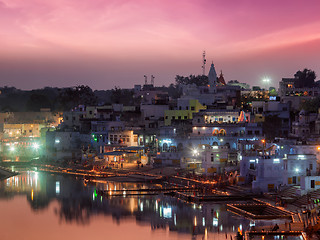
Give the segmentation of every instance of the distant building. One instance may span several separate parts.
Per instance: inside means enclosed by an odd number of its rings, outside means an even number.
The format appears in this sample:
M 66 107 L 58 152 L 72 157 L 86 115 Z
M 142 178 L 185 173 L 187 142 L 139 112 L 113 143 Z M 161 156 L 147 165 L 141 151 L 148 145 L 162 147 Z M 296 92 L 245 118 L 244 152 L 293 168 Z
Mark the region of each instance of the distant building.
M 315 87 L 307 88 L 306 87 L 302 88 L 296 88 L 295 85 L 295 78 L 282 78 L 282 81 L 279 82 L 279 88 L 278 93 L 280 97 L 282 102 L 286 103 L 290 103 L 292 108 L 296 110 L 299 110 L 300 106 L 303 101 L 317 97 L 320 95 L 320 89 L 319 87 Z
M 221 107 L 230 106 L 235 106 L 239 103 L 241 94 L 240 95 L 241 87 L 237 86 L 226 85 L 222 74 L 218 79 L 215 68 L 212 62 L 209 72 L 208 77 L 208 86 L 184 85 L 182 87 L 183 94 L 180 99 L 195 99 L 199 101 L 199 103 L 205 106 L 210 106 L 214 107 L 223 106 Z
M 280 187 L 285 185 L 289 186 L 294 185 L 299 185 L 303 182 L 302 177 L 316 176 L 317 172 L 317 156 L 314 154 L 305 154 L 301 153 L 297 154 L 294 152 L 302 150 L 297 146 L 289 146 L 290 150 L 282 145 L 274 144 L 265 145 L 265 143 L 258 142 L 256 141 L 250 142 L 243 141 L 240 146 L 241 151 L 240 172 L 239 183 L 252 183 L 252 190 L 256 192 L 261 192 L 273 191 Z
M 319 137 L 319 131 L 317 132 L 315 131 L 316 121 L 317 123 L 317 130 L 319 130 L 320 128 L 320 122 L 318 118 L 318 114 L 316 113 L 309 113 L 304 110 L 301 110 L 295 121 L 292 124 L 292 130 L 290 136 L 293 137 L 305 140 L 306 139 L 316 136 L 316 133 Z
M 276 131 L 275 135 L 278 137 L 288 137 L 288 136 L 290 132 L 291 125 L 290 112 L 290 104 L 288 103 L 283 103 L 279 101 L 253 101 L 252 104 L 252 112 L 254 115 L 255 122 L 261 122 L 265 123 L 265 121 L 271 121 L 277 118 L 278 120 L 277 124 L 274 127 L 273 131 Z M 268 133 L 265 134 L 268 135 Z
M 165 110 L 165 117 L 164 122 L 166 126 L 169 126 L 173 120 L 183 121 L 184 120 L 188 120 L 192 119 L 194 113 L 198 112 L 202 109 L 206 109 L 206 106 L 201 105 L 198 100 L 194 99 L 188 99 L 184 98 L 182 99 L 178 99 L 178 105 L 176 110 Z

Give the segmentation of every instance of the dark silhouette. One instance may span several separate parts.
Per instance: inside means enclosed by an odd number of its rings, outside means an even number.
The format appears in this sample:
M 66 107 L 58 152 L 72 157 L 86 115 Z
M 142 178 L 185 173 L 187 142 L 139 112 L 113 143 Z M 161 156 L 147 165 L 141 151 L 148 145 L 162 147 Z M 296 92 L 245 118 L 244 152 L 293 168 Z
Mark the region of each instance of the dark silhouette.
M 176 75 L 175 80 L 176 84 L 186 84 L 184 85 L 194 84 L 198 86 L 204 86 L 208 85 L 208 77 L 206 75 L 202 75 L 194 76 L 196 75 L 191 75 L 187 77 L 182 76 L 178 75 Z
M 309 88 L 314 86 L 315 84 L 316 75 L 314 71 L 305 68 L 303 71 L 298 70 L 294 76 L 295 78 L 294 86 L 297 88 L 303 88 L 307 87 Z

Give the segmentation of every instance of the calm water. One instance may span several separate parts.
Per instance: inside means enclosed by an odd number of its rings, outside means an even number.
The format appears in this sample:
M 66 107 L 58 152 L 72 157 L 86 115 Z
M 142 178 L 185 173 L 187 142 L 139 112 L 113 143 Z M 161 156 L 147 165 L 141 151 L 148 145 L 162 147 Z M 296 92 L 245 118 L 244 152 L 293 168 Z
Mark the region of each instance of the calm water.
M 225 204 L 207 204 L 201 205 L 189 204 L 174 198 L 160 195 L 156 196 L 130 197 L 126 196 L 107 198 L 98 196 L 94 193 L 96 188 L 105 190 L 142 188 L 148 186 L 139 184 L 106 182 L 86 185 L 83 181 L 74 178 L 29 171 L 0 182 L 0 240 L 14 239 L 33 240 L 80 239 L 123 239 L 138 240 L 161 239 L 218 239 L 230 239 L 235 236 L 238 228 L 245 230 L 249 228 L 250 221 L 226 211 Z

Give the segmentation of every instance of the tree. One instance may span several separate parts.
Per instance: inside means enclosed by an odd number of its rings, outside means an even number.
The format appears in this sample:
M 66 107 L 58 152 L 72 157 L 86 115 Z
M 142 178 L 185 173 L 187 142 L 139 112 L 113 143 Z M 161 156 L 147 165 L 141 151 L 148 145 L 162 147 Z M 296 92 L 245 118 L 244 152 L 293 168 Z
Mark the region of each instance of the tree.
M 124 104 L 128 105 L 133 104 L 134 100 L 134 92 L 131 90 L 126 89 L 122 89 L 118 87 L 114 87 L 116 88 L 112 89 L 111 98 L 111 102 L 114 103 L 120 104 Z
M 92 90 L 89 86 L 81 85 L 72 88 L 68 88 L 64 89 L 60 92 L 59 97 L 60 108 L 62 108 L 62 110 L 69 110 L 80 105 L 96 105 L 97 101 L 97 99 Z
M 181 89 L 178 85 L 170 84 L 167 90 L 170 97 L 174 98 L 172 99 L 176 99 L 180 97 L 181 97 L 182 93 L 182 87 Z
M 320 97 L 318 97 L 313 99 L 307 100 L 301 103 L 300 108 L 301 109 L 303 109 L 308 112 L 314 112 L 316 113 L 320 107 Z
M 40 111 L 41 108 L 48 108 L 52 109 L 52 105 L 48 97 L 44 95 L 36 93 L 32 93 L 34 94 L 31 94 L 27 102 L 26 107 L 27 111 Z
M 175 81 L 177 85 L 182 84 L 188 85 L 190 84 L 194 84 L 198 86 L 204 86 L 208 85 L 208 76 L 204 75 L 200 75 L 196 76 L 194 75 L 190 75 L 187 77 L 181 76 L 176 74 Z
M 313 87 L 315 84 L 316 75 L 314 71 L 305 68 L 303 71 L 297 71 L 295 75 L 294 73 L 295 80 L 294 85 L 296 88 Z
M 269 96 L 277 96 L 277 93 L 275 88 L 270 89 L 272 88 L 270 86 L 269 92 Z

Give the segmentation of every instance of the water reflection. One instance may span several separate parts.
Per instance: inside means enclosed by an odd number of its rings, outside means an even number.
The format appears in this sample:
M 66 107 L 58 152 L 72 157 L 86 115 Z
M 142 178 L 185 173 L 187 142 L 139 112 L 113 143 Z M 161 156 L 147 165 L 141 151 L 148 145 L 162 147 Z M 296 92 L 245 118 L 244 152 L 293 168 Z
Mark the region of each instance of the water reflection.
M 198 239 L 207 239 L 209 234 L 213 235 L 218 234 L 222 235 L 226 234 L 235 236 L 238 228 L 245 230 L 249 228 L 249 221 L 227 212 L 224 204 L 209 204 L 199 205 L 186 203 L 175 198 L 163 195 L 131 197 L 125 195 L 130 189 L 147 188 L 147 185 L 134 183 L 97 183 L 93 185 L 87 184 L 83 180 L 73 178 L 34 172 L 30 171 L 8 179 L 0 183 L 0 197 L 7 199 L 13 198 L 16 195 L 26 195 L 32 210 L 38 212 L 45 212 L 51 201 L 57 201 L 58 205 L 54 209 L 54 213 L 58 218 L 60 223 L 76 224 L 89 226 L 91 219 L 95 216 L 111 216 L 118 225 L 125 220 L 134 219 L 138 226 L 151 225 L 152 232 L 160 229 L 173 232 L 190 234 L 194 240 L 198 235 L 202 237 Z M 122 197 L 102 197 L 98 195 L 96 189 L 102 189 L 107 191 L 120 190 L 125 190 Z

